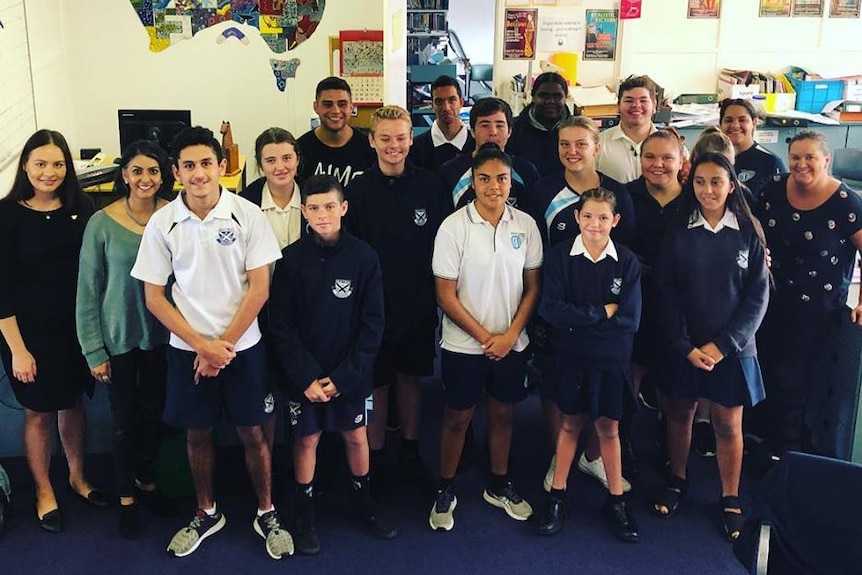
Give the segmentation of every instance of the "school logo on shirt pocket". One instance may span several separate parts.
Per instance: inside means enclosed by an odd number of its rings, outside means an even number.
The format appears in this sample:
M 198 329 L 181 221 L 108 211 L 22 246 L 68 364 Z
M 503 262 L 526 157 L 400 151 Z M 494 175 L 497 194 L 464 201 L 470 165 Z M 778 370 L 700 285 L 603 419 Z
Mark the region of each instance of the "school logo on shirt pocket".
M 426 209 L 422 208 L 414 209 L 414 218 L 413 220 L 415 224 L 420 227 L 424 226 L 427 222 L 427 213 Z
M 749 250 L 740 250 L 737 256 L 736 261 L 738 265 L 741 269 L 747 269 L 749 261 Z
M 519 249 L 523 244 L 525 242 L 526 234 L 521 232 L 513 232 L 510 237 L 510 241 L 512 246 L 515 250 Z
M 345 299 L 352 295 L 352 281 L 349 279 L 335 279 L 334 286 L 333 284 L 332 291 L 334 296 L 340 299 Z
M 745 183 L 752 179 L 756 174 L 756 172 L 752 170 L 740 170 L 737 175 L 740 182 Z
M 611 288 L 611 293 L 618 296 L 621 292 L 622 282 L 622 278 L 613 278 Z
M 221 245 L 225 246 L 232 245 L 236 240 L 236 232 L 231 228 L 223 228 L 218 230 L 216 241 Z

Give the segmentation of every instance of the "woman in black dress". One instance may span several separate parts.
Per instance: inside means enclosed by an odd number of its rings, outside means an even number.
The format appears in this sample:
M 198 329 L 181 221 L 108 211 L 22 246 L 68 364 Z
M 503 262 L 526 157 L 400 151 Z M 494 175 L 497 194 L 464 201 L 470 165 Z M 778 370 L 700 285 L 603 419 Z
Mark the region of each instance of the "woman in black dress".
M 771 448 L 778 453 L 809 448 L 804 422 L 809 387 L 814 381 L 809 379 L 812 364 L 819 350 L 829 319 L 844 311 L 857 254 L 862 246 L 862 198 L 828 173 L 831 157 L 826 138 L 822 133 L 805 130 L 796 134 L 789 143 L 789 174 L 777 176 L 763 188 L 758 212 L 771 253 L 776 290 L 770 302 L 767 314 L 758 336 L 767 395 L 768 432 Z M 851 320 L 862 327 L 862 303 L 852 303 Z
M 10 193 L 0 201 L 0 345 L 0 357 L 17 399 L 25 409 L 24 438 L 25 453 L 36 485 L 36 511 L 41 527 L 52 532 L 62 531 L 62 519 L 49 475 L 53 420 L 57 418 L 60 436 L 69 466 L 69 485 L 73 492 L 92 505 L 105 506 L 108 500 L 86 480 L 83 469 L 85 417 L 81 393 L 92 390 L 93 382 L 77 341 L 75 322 L 75 306 L 78 259 L 84 228 L 93 210 L 92 203 L 79 188 L 68 145 L 60 133 L 41 129 L 31 136 L 25 144 Z

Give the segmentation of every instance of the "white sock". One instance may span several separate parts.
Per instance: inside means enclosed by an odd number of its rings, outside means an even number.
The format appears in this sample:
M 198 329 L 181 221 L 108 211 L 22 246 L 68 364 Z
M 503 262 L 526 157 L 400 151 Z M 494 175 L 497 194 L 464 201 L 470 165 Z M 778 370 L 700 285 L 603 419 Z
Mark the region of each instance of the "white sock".
M 274 511 L 275 509 L 274 505 L 271 505 L 269 509 L 264 510 L 258 509 L 257 512 L 257 517 L 261 517 L 265 514 L 271 511 Z
M 211 517 L 215 515 L 217 511 L 216 510 L 216 505 L 214 502 L 212 507 L 208 509 L 202 509 L 207 515 Z

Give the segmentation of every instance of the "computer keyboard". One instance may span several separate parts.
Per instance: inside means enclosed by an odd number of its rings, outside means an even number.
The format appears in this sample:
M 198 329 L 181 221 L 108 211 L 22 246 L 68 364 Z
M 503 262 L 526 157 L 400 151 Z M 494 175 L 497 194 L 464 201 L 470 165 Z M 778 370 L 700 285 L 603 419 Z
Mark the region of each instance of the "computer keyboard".
M 82 188 L 86 188 L 96 185 L 112 182 L 119 167 L 118 165 L 112 163 L 110 164 L 102 164 L 83 168 L 77 171 L 78 180 Z

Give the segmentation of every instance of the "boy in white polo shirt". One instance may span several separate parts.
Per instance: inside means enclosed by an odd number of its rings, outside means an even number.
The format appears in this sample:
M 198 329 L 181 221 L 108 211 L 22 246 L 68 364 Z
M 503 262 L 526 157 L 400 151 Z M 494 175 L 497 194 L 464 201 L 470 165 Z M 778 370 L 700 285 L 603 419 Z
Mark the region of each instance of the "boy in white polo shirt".
M 260 208 L 220 187 L 219 180 L 226 166 L 221 147 L 207 128 L 195 127 L 180 132 L 171 143 L 175 177 L 183 184 L 183 191 L 168 207 L 157 212 L 148 222 L 131 276 L 144 281 L 147 307 L 171 332 L 164 418 L 169 425 L 186 429 L 188 456 L 197 495 L 198 510 L 191 522 L 174 536 L 167 551 L 178 558 L 194 552 L 202 541 L 225 526 L 225 516 L 217 509 L 212 486 L 214 459 L 212 430 L 223 409 L 234 424 L 245 449 L 245 460 L 258 500 L 258 512 L 252 527 L 264 538 L 267 552 L 274 560 L 293 553 L 293 542 L 289 533 L 282 528 L 271 499 L 270 454 L 261 426 L 272 407 L 266 405 L 266 357 L 256 316 L 269 295 L 269 264 L 281 257 L 276 239 Z M 176 279 L 171 291 L 176 307 L 166 298 L 165 287 L 171 275 Z
M 532 508 L 518 494 L 508 475 L 514 406 L 526 396 L 525 381 L 528 338 L 524 329 L 538 302 L 540 290 L 540 268 L 542 261 L 542 240 L 534 220 L 527 214 L 507 204 L 511 184 L 512 160 L 493 143 L 483 145 L 473 158 L 472 178 L 477 198 L 445 219 L 436 237 L 432 264 L 439 304 L 443 311 L 442 373 L 445 390 L 445 407 L 441 438 L 440 483 L 429 520 L 432 529 L 450 530 L 454 526 L 453 511 L 457 503 L 453 483 L 467 427 L 484 389 L 488 391 L 489 433 L 491 477 L 483 496 L 488 503 L 502 509 L 512 518 L 522 521 L 532 516 Z

